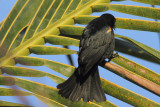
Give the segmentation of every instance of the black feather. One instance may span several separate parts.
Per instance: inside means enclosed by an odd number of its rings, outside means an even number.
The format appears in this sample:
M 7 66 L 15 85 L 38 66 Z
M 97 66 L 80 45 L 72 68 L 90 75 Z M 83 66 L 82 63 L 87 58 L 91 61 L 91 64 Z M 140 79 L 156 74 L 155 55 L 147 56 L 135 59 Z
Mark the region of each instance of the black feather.
M 98 70 L 98 64 L 100 64 L 105 58 L 109 58 L 110 59 L 112 57 L 115 45 L 115 43 L 113 29 L 115 26 L 115 22 L 116 20 L 113 15 L 109 14 L 104 14 L 98 18 L 95 19 L 90 22 L 89 23 L 84 30 L 80 41 L 78 58 L 78 62 L 79 66 L 78 67 L 69 79 L 65 81 L 65 82 L 58 85 L 57 88 L 60 89 L 59 92 L 60 95 L 72 101 L 79 101 L 82 97 L 85 102 L 94 100 L 98 102 L 101 102 L 106 100 L 105 94 L 104 93 L 102 89 L 99 75 Z

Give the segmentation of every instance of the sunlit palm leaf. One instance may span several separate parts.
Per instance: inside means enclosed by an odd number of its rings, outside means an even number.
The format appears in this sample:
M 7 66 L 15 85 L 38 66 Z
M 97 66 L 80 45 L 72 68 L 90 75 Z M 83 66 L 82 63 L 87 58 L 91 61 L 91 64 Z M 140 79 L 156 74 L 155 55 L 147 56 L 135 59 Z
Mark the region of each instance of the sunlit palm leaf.
M 3 23 L 3 24 L 0 29 L 1 38 L 0 39 L 0 48 L 1 54 L 0 52 L 0 57 L 4 56 L 5 54 L 9 52 L 12 47 L 12 45 L 17 41 L 15 40 L 19 38 L 19 34 L 23 29 L 23 28 L 27 26 L 37 10 L 37 8 L 41 5 L 39 4 L 43 1 L 42 0 L 36 1 L 28 1 L 25 0 L 21 1 L 17 1 L 17 3 L 16 3 L 14 8 L 12 10 L 9 15 Z M 30 11 L 31 10 L 33 11 Z
M 0 100 L 0 106 L 28 106 L 26 105 L 16 103 L 8 102 L 9 101 L 4 101 Z
M 122 87 L 108 81 L 104 79 L 101 79 L 102 86 L 104 90 L 104 92 L 121 100 L 130 104 L 134 106 L 141 106 L 139 107 L 147 106 L 151 104 L 153 107 L 160 106 L 158 103 L 154 102 L 151 101 L 151 100 L 144 97 L 133 92 Z
M 159 96 L 160 95 L 160 91 L 159 88 L 160 90 L 160 85 L 156 84 L 148 79 L 136 74 L 136 73 L 131 72 L 133 71 L 126 70 L 126 69 L 110 63 L 107 63 L 101 67 L 105 67 L 107 69 L 120 76 L 123 78 L 124 78 L 142 87 L 146 89 Z
M 131 0 L 133 1 L 145 3 L 153 5 L 160 5 L 160 1 L 158 0 Z
M 160 85 L 160 75 L 158 73 L 154 72 L 153 71 L 149 69 L 144 67 L 144 66 L 138 64 L 128 59 L 121 56 L 118 56 L 120 57 L 115 57 L 117 58 L 113 59 L 113 63 L 114 62 L 123 67 L 129 70 L 134 73 L 135 73 L 143 77 L 148 79 L 149 80 L 150 80 L 155 83 L 159 85 Z
M 119 18 L 117 18 L 116 21 L 116 26 L 117 28 L 126 29 L 138 30 L 143 31 L 159 32 L 160 32 L 160 22 L 150 21 L 141 20 L 135 19 Z M 81 24 L 86 24 L 98 16 L 89 16 L 85 15 L 81 15 L 79 16 L 74 17 L 76 23 Z
M 15 67 L 14 65 L 17 63 L 25 65 L 34 66 L 42 66 L 44 65 L 51 69 L 60 73 L 68 77 L 72 74 L 75 68 L 71 66 L 57 62 L 40 58 L 25 56 L 32 53 L 37 54 L 45 55 L 66 54 L 64 55 L 72 54 L 76 54 L 76 51 L 64 48 L 60 48 L 48 46 L 42 46 L 46 43 L 50 43 L 55 45 L 59 45 L 70 46 L 68 45 L 78 46 L 80 36 L 84 27 L 74 26 L 70 26 L 76 23 L 83 24 L 87 24 L 88 22 L 97 17 L 87 16 L 93 12 L 107 11 L 105 10 L 109 9 L 114 10 L 131 14 L 152 18 L 159 19 L 159 9 L 147 8 L 134 6 L 130 6 L 107 4 L 111 1 L 105 0 L 52 0 L 44 1 L 46 0 L 32 1 L 24 1 L 18 0 L 16 4 L 8 16 L 0 25 L 0 36 L 1 34 L 0 43 L 0 70 L 1 74 L 6 73 L 10 75 L 18 76 L 37 77 L 42 77 L 46 76 L 48 77 L 57 83 L 60 83 L 64 81 L 64 79 L 60 77 L 42 71 L 21 67 Z M 46 85 L 31 81 L 23 79 L 12 77 L 4 76 L 0 76 L 0 85 L 16 85 L 29 91 L 33 93 L 32 94 L 45 103 L 50 106 L 111 106 L 115 107 L 116 106 L 108 101 L 100 103 L 93 102 L 86 103 L 82 101 L 78 102 L 72 102 L 68 100 L 61 97 L 58 93 L 57 89 Z M 125 60 L 123 64 L 118 64 L 125 68 L 120 68 L 120 67 L 109 63 L 110 66 L 107 65 L 107 69 L 109 69 L 113 72 L 118 73 L 123 77 L 128 78 L 126 79 L 135 80 L 130 77 L 134 76 L 141 79 L 141 81 L 133 81 L 137 84 L 149 89 L 146 85 L 139 82 L 143 81 L 148 81 L 153 87 L 154 83 L 150 82 L 150 80 L 154 82 L 156 83 L 157 87 L 159 87 L 159 82 L 154 81 L 158 80 L 159 75 L 147 69 L 140 65 L 136 64 L 138 68 L 133 68 L 132 66 L 126 66 L 127 61 L 133 64 L 134 63 L 124 58 L 120 57 Z M 107 94 L 111 95 L 134 106 L 160 106 L 159 104 L 144 97 L 134 93 L 114 84 L 107 81 L 101 78 L 103 88 Z M 117 18 L 116 26 L 119 28 L 128 29 L 147 31 L 155 32 L 159 32 L 160 25 L 159 22 L 155 22 L 139 20 L 121 18 Z M 159 58 L 159 51 L 154 51 L 149 47 L 141 44 L 129 38 L 124 38 L 128 41 L 145 51 L 150 52 L 148 53 Z M 113 66 L 122 69 L 128 74 L 133 74 L 131 75 L 123 75 L 123 73 L 111 67 Z M 149 11 L 154 11 L 157 15 L 151 14 L 146 14 L 146 10 Z M 146 76 L 143 76 L 140 69 L 146 70 L 147 74 Z M 120 59 L 116 58 L 115 57 L 114 62 L 118 63 Z M 131 70 L 135 69 L 135 73 L 131 72 Z M 5 89 L 6 93 L 11 91 Z M 137 11 L 141 8 L 142 12 Z M 151 78 L 156 75 L 155 79 Z M 154 90 L 149 90 L 152 91 L 156 93 Z M 113 87 L 115 88 L 113 92 Z M 154 87 L 153 88 L 159 89 Z
M 61 54 L 66 55 L 73 54 L 77 54 L 77 51 L 72 50 L 64 48 L 60 48 L 51 46 L 46 46 L 34 45 L 30 47 L 29 48 L 30 52 L 35 54 L 42 55 L 52 55 Z
M 160 86 L 156 85 L 153 85 L 155 84 L 150 82 L 150 85 L 149 87 L 147 87 L 148 85 L 146 83 L 150 81 L 146 80 L 142 80 L 144 79 L 142 77 L 138 77 L 138 75 L 136 75 L 140 73 L 137 73 L 139 71 L 134 70 L 136 71 L 137 74 L 131 73 L 130 72 L 132 71 L 129 71 L 129 72 L 122 69 L 124 71 L 120 72 L 122 71 L 119 72 L 116 68 L 116 66 L 107 67 L 110 68 L 108 69 L 114 72 L 114 73 L 118 73 L 121 75 L 119 76 L 126 77 L 130 80 L 136 82 L 138 84 L 143 86 L 144 87 L 148 88 L 149 90 L 155 92 L 154 89 L 158 90 L 157 89 L 158 89 L 157 86 L 160 87 Z M 61 68 L 61 69 L 57 69 L 57 67 L 56 69 L 57 63 L 54 62 L 54 63 L 50 64 L 53 66 L 48 66 L 48 65 L 44 63 L 44 65 L 54 70 L 55 71 L 56 71 L 68 77 L 70 76 L 75 69 L 71 66 L 70 66 L 60 63 L 57 64 L 60 65 L 61 65 Z M 20 57 L 18 61 L 19 62 L 22 64 L 24 64 L 20 62 L 24 62 L 26 66 L 27 65 L 30 65 L 30 63 L 27 64 L 28 61 L 29 63 L 32 59 L 33 58 L 25 57 Z M 151 72 L 147 71 L 151 74 L 153 74 L 151 75 L 149 75 L 145 78 L 152 78 L 153 75 L 154 75 L 157 79 L 159 75 L 157 75 L 153 73 L 150 71 Z M 141 70 L 148 70 L 143 67 L 144 66 L 136 65 L 141 67 Z M 63 69 L 62 68 L 65 68 L 65 69 L 69 71 L 66 73 L 67 72 L 62 72 L 65 70 Z M 123 98 L 121 98 L 119 99 L 124 101 Z M 156 81 L 158 80 L 156 79 L 151 79 Z M 40 59 L 38 58 L 34 58 L 38 60 Z M 70 70 L 67 69 L 71 69 L 71 68 L 74 70 Z M 28 59 L 31 59 L 29 62 Z M 127 100 L 131 100 L 133 99 L 129 99 Z M 132 104 L 134 103 L 130 103 L 128 104 Z M 53 62 L 54 61 L 51 61 L 49 62 Z M 151 86 L 152 86 L 153 87 L 149 88 Z M 113 96 L 116 97 L 117 99 L 117 96 Z M 160 93 L 158 91 L 156 92 Z M 108 93 L 106 94 L 111 94 L 109 93 Z M 126 102 L 131 102 L 129 101 L 128 101 Z M 32 64 L 31 66 L 33 66 Z M 133 70 L 132 68 L 131 70 Z M 72 71 L 71 73 L 70 71 L 71 71 Z M 112 91 L 111 89 L 110 91 Z M 114 68 L 116 69 L 113 69 Z M 127 75 L 124 75 L 125 74 Z M 63 79 L 62 80 L 63 82 Z M 103 79 L 102 80 L 103 82 Z M 142 81 L 142 84 L 141 83 Z M 144 83 L 145 81 L 145 84 Z M 104 89 L 105 91 L 105 88 Z
M 0 21 L 0 29 L 2 24 L 3 24 L 3 20 L 1 23 Z
M 70 45 L 75 46 L 79 46 L 79 40 L 71 38 L 61 36 L 53 35 L 48 35 L 50 36 L 46 36 L 45 39 L 47 43 L 50 43 L 56 45 L 60 45 L 69 46 Z
M 160 19 L 160 9 L 158 8 L 148 7 L 136 6 L 128 5 L 112 4 L 106 4 L 102 3 L 104 4 L 97 4 L 93 6 L 93 10 L 96 11 L 104 11 L 111 10 L 124 13 L 135 15 L 149 18 L 156 19 Z
M 91 103 L 88 102 L 88 103 L 82 101 L 78 102 L 73 102 L 61 97 L 58 93 L 58 90 L 55 88 L 39 83 L 31 81 L 18 78 L 13 77 L 1 76 L 0 77 L 0 81 L 1 79 L 0 83 L 0 85 L 2 81 L 6 81 L 4 79 L 12 78 L 12 83 L 13 83 L 12 85 L 16 85 L 20 87 L 30 91 L 36 94 L 41 97 L 45 97 L 46 99 L 50 99 L 54 101 L 56 102 L 54 103 L 60 104 L 58 105 L 63 104 L 69 106 L 90 106 L 88 105 L 96 107 L 100 106 L 99 104 Z M 106 106 L 109 105 L 114 107 L 115 105 L 112 104 L 107 101 L 105 104 Z M 6 85 L 9 83 L 5 82 Z M 8 84 L 10 85 L 12 84 Z
M 29 26 L 26 32 L 22 41 L 23 42 L 35 35 L 37 33 L 44 29 L 47 26 L 55 22 L 65 15 L 66 14 L 70 13 L 71 12 L 76 8 L 80 1 L 81 0 L 75 1 L 77 0 L 50 0 L 48 1 L 44 1 L 41 8 L 37 11 L 37 15 L 34 15 L 36 16 L 32 19 L 32 23 Z
M 4 88 L 0 87 L 0 96 L 26 96 L 33 95 L 28 92 L 23 91 L 14 89 L 6 88 Z

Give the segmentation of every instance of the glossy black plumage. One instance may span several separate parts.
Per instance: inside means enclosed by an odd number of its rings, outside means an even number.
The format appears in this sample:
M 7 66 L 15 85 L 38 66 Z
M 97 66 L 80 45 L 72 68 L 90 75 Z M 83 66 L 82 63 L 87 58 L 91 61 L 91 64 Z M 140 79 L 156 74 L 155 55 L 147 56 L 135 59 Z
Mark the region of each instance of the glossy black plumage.
M 108 58 L 109 60 L 112 58 L 115 45 L 115 43 L 113 29 L 115 26 L 115 21 L 116 21 L 113 15 L 109 14 L 104 14 L 98 18 L 95 19 L 90 22 L 89 23 L 84 30 L 80 41 L 78 58 L 78 62 L 79 66 L 78 67 L 69 79 L 63 83 L 60 84 L 56 87 L 61 90 L 59 90 L 59 94 L 64 97 L 70 100 L 75 101 L 79 101 L 82 97 L 84 101 L 91 101 L 96 100 L 94 101 L 101 102 L 106 100 L 106 99 L 105 95 L 102 89 L 98 70 L 98 64 L 100 64 L 104 59 Z

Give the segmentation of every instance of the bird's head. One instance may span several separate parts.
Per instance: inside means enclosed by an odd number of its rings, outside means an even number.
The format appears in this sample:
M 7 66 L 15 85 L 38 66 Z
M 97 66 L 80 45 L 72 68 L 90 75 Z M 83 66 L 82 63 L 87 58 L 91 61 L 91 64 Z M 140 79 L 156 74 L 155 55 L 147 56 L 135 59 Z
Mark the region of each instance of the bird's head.
M 115 28 L 115 24 L 116 20 L 114 16 L 110 14 L 107 13 L 100 16 L 100 19 L 101 17 L 104 21 L 104 23 L 112 28 Z

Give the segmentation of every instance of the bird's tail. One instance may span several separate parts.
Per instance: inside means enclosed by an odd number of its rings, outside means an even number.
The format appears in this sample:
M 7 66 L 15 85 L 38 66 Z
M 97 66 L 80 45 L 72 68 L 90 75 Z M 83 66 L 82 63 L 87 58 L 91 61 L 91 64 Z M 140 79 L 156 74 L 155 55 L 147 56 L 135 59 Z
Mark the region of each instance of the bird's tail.
M 87 77 L 81 78 L 78 74 L 78 70 L 80 70 L 78 67 L 75 72 L 74 72 L 70 78 L 63 83 L 60 84 L 56 87 L 59 89 L 59 93 L 61 96 L 66 98 L 72 101 L 77 101 L 81 100 L 82 97 L 85 102 L 89 101 L 93 101 L 93 99 L 98 102 L 101 102 L 106 100 L 106 98 L 101 86 L 101 84 L 98 70 L 98 66 L 97 66 L 93 68 L 92 68 L 90 73 Z

